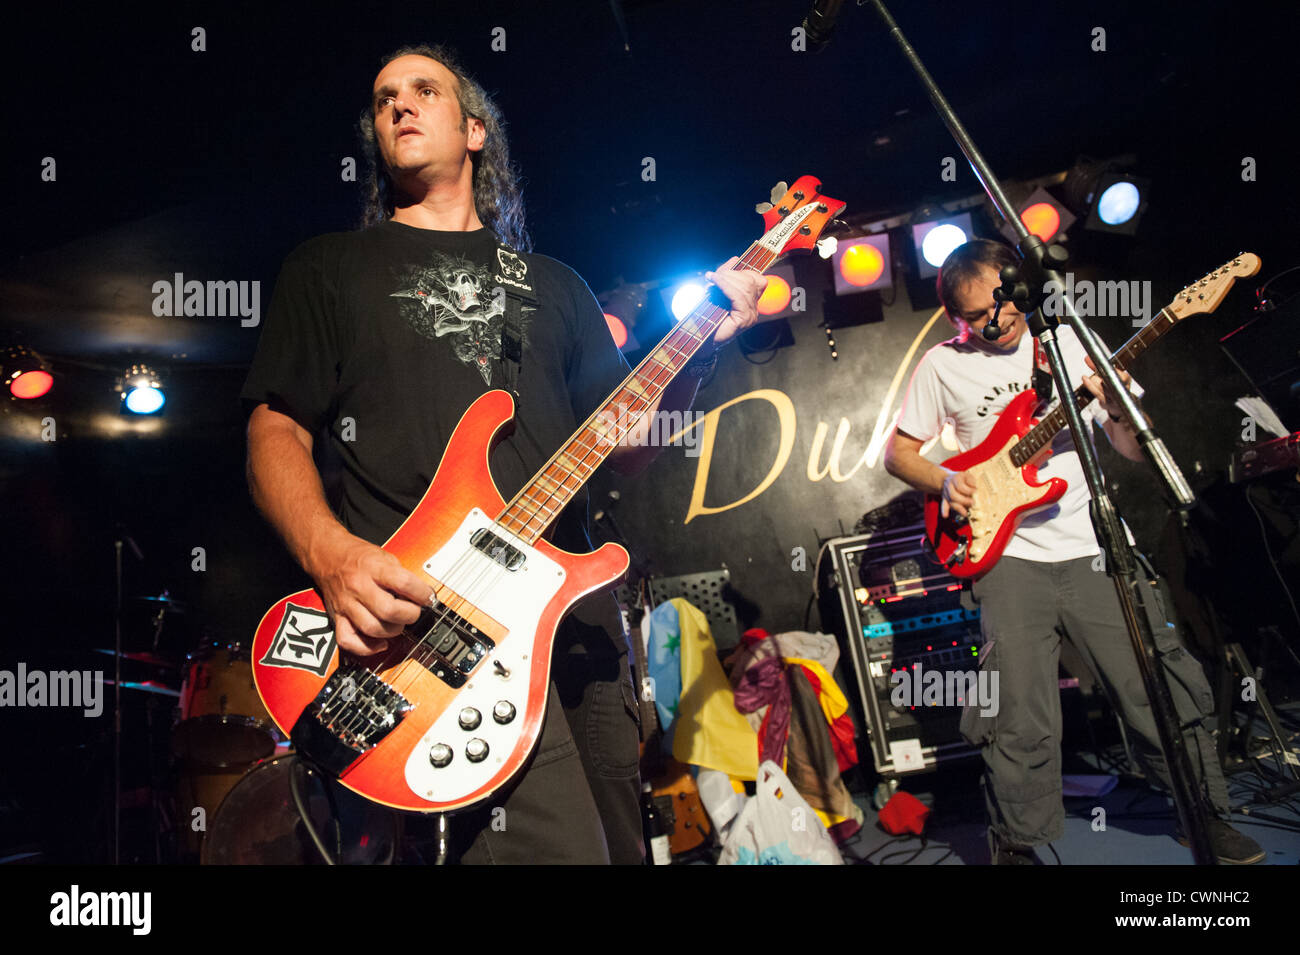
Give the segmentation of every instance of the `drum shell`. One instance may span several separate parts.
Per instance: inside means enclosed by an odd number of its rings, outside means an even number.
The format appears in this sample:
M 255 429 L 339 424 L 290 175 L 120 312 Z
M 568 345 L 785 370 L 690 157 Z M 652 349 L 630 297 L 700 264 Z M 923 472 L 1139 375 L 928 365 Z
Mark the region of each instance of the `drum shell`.
M 243 768 L 274 753 L 279 734 L 257 692 L 248 651 L 236 644 L 210 646 L 188 658 L 180 703 L 180 722 L 173 728 L 172 745 L 174 755 L 185 763 L 215 768 Z
M 203 842 L 201 861 L 205 865 L 238 864 L 305 865 L 324 864 L 298 813 L 290 787 L 290 772 L 301 772 L 302 796 L 316 827 L 330 852 L 335 850 L 332 810 L 325 786 L 330 787 L 341 824 L 342 864 L 393 864 L 401 836 L 400 815 L 353 792 L 313 770 L 309 775 L 298 765 L 298 757 L 292 753 L 262 761 L 237 782 L 223 800 Z

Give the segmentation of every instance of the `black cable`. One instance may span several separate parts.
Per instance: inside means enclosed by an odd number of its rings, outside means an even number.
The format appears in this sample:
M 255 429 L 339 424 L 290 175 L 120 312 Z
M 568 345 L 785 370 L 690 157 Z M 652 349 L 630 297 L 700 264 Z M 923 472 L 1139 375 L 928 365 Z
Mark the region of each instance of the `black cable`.
M 331 857 L 322 839 L 316 829 L 305 806 L 301 790 L 301 782 L 298 775 L 300 769 L 310 772 L 304 760 L 299 755 L 294 755 L 292 767 L 290 773 L 290 789 L 295 807 L 311 839 L 320 855 L 327 865 L 337 865 L 336 860 Z
M 1250 493 L 1254 486 L 1246 488 L 1245 495 L 1248 504 L 1258 523 L 1269 562 L 1289 602 L 1292 612 L 1299 624 L 1300 622 L 1300 612 L 1297 608 L 1295 600 L 1278 566 L 1269 543 L 1267 529 Z M 1296 655 L 1292 651 L 1292 656 Z
M 929 864 L 938 865 L 955 853 L 950 844 L 944 843 L 931 844 L 924 835 L 920 836 L 922 845 L 915 849 L 900 849 L 880 858 L 872 863 L 872 857 L 881 852 L 892 847 L 897 847 L 918 837 L 911 835 L 903 835 L 891 839 L 862 857 L 855 857 L 854 864 L 889 864 L 889 859 L 910 854 L 911 858 L 906 862 L 896 864 L 907 865 L 916 860 L 921 853 L 929 849 L 943 849 L 947 850 L 937 861 Z M 846 841 L 846 846 L 859 841 L 864 830 L 860 830 L 859 834 Z
M 1248 816 L 1242 816 L 1238 821 L 1247 821 L 1262 828 L 1270 829 L 1294 833 L 1300 832 L 1300 824 L 1286 822 L 1269 816 L 1261 815 L 1257 817 L 1253 812 Z
M 765 365 L 773 360 L 780 349 L 780 344 L 782 327 L 778 325 L 770 326 L 771 336 L 771 343 L 760 347 L 750 346 L 748 342 L 737 336 L 738 349 L 747 362 L 754 365 Z M 750 357 L 752 354 L 761 353 L 769 350 L 771 355 L 762 361 L 757 361 Z M 745 329 L 746 333 L 752 329 Z
M 335 857 L 341 865 L 343 859 L 343 845 L 341 825 L 341 818 L 335 797 L 335 789 L 330 778 L 321 775 L 322 783 L 330 809 L 335 838 Z
M 1272 276 L 1270 279 L 1257 289 L 1255 293 L 1256 297 L 1261 303 L 1266 300 L 1265 294 L 1268 288 L 1276 281 L 1286 275 L 1300 270 L 1300 266 L 1292 266 Z M 1278 304 L 1283 304 L 1297 293 L 1293 293 L 1280 303 L 1275 303 L 1274 308 Z

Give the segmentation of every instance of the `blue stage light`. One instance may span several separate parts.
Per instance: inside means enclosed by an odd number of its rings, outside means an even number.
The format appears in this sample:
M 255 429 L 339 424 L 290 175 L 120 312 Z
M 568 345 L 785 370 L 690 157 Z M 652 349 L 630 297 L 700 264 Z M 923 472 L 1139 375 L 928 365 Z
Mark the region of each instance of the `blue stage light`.
M 1097 215 L 1106 225 L 1116 226 L 1127 222 L 1136 214 L 1141 202 L 1140 193 L 1136 185 L 1128 181 L 1120 181 L 1111 185 L 1102 192 L 1097 203 Z
M 150 415 L 159 413 L 165 404 L 165 390 L 160 376 L 147 365 L 133 365 L 118 379 L 117 388 L 121 395 L 122 403 L 121 412 L 139 415 Z
M 124 400 L 127 410 L 135 414 L 146 415 L 155 413 L 161 409 L 165 402 L 165 397 L 162 391 L 154 387 L 137 387 L 129 390 Z
M 951 252 L 969 239 L 967 233 L 957 225 L 948 223 L 937 225 L 926 233 L 921 245 L 922 256 L 932 267 L 939 268 Z
M 704 284 L 692 281 L 686 283 L 679 287 L 673 295 L 671 305 L 671 310 L 676 320 L 681 320 L 695 308 L 706 296 L 707 290 Z

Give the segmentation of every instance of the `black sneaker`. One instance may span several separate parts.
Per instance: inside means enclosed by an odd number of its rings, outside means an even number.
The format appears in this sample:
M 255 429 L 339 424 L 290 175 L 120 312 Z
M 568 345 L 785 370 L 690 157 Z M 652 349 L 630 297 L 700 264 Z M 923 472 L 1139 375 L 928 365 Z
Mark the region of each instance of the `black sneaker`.
M 1209 833 L 1212 849 L 1219 863 L 1227 865 L 1242 865 L 1257 864 L 1265 859 L 1266 853 L 1253 839 L 1238 831 L 1222 820 L 1213 817 L 1208 820 Z M 1191 845 L 1179 822 L 1176 828 L 1175 836 L 1178 842 L 1185 847 Z
M 1039 865 L 1039 861 L 1033 848 L 1002 844 L 994 833 L 990 831 L 989 836 L 992 865 Z

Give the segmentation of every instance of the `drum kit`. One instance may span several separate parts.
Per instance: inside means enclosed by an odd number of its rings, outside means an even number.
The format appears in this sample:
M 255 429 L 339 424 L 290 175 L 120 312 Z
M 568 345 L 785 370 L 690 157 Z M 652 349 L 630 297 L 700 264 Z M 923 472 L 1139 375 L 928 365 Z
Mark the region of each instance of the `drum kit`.
M 174 813 L 156 812 L 156 818 L 171 817 L 173 861 L 207 864 L 317 864 L 323 861 L 312 835 L 325 832 L 334 843 L 330 855 L 344 864 L 392 864 L 396 859 L 401 836 L 400 816 L 355 794 L 301 762 L 270 717 L 255 686 L 248 646 L 209 640 L 181 660 L 156 651 L 167 615 L 187 613 L 188 607 L 165 592 L 158 596 L 134 598 L 156 607 L 153 651 L 119 652 L 121 666 L 146 667 L 159 677 L 141 681 L 120 681 L 120 690 L 176 699 L 169 751 L 172 764 Z M 112 656 L 113 649 L 94 651 Z

